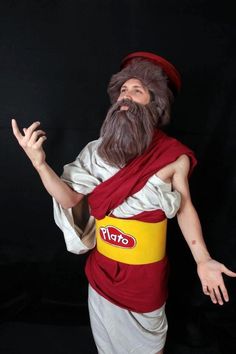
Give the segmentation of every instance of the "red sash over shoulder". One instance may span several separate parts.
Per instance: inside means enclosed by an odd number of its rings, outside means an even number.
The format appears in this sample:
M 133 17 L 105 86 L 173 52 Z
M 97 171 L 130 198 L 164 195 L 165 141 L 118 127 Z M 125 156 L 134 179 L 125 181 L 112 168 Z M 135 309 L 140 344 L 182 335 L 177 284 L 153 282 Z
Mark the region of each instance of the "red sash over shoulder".
M 192 150 L 174 138 L 168 136 L 160 130 L 156 130 L 153 140 L 148 149 L 144 153 L 133 160 L 120 170 L 113 176 L 96 187 L 90 195 L 88 199 L 91 209 L 91 215 L 98 219 L 101 219 L 111 211 L 121 204 L 128 197 L 139 191 L 147 182 L 149 178 L 159 170 L 177 159 L 180 155 L 185 154 L 189 157 L 191 163 L 190 174 L 196 164 L 196 159 Z
M 90 284 L 99 294 L 118 306 L 137 312 L 149 312 L 159 308 L 165 303 L 168 293 L 168 279 L 169 267 L 168 258 L 166 257 L 161 261 L 143 265 L 130 265 L 112 260 L 99 253 L 96 248 L 90 254 L 87 260 L 85 269 L 88 280 Z M 133 160 L 112 177 L 97 186 L 89 196 L 89 202 L 91 209 L 91 214 L 98 219 L 102 218 L 119 205 L 127 198 L 140 190 L 147 182 L 149 178 L 159 170 L 177 159 L 180 155 L 185 154 L 189 157 L 191 163 L 190 174 L 197 162 L 193 152 L 189 148 L 173 138 L 168 136 L 163 132 L 159 130 L 155 132 L 153 140 L 150 146 L 145 153 Z M 161 209 L 156 211 L 144 212 L 134 216 L 133 219 L 149 222 L 157 222 L 165 219 L 165 214 Z

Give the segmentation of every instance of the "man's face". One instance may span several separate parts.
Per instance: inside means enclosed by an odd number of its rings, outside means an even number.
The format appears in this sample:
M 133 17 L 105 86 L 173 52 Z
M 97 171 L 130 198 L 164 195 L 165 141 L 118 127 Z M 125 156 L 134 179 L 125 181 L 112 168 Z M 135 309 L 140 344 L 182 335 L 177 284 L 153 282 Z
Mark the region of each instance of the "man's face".
M 120 94 L 117 100 L 118 101 L 122 100 L 123 99 L 128 99 L 137 103 L 145 105 L 149 103 L 150 101 L 150 94 L 148 90 L 142 83 L 140 80 L 133 78 L 128 80 L 127 80 L 122 86 L 120 90 Z M 126 106 L 121 106 L 120 110 L 126 110 L 129 108 Z
M 120 94 L 116 102 L 111 106 L 103 123 L 100 136 L 102 138 L 98 150 L 99 155 L 106 161 L 113 166 L 122 167 L 134 158 L 142 154 L 149 146 L 152 140 L 154 131 L 157 126 L 159 115 L 155 103 L 151 102 L 150 94 L 147 88 L 140 80 L 132 78 L 126 81 L 122 86 L 120 90 Z

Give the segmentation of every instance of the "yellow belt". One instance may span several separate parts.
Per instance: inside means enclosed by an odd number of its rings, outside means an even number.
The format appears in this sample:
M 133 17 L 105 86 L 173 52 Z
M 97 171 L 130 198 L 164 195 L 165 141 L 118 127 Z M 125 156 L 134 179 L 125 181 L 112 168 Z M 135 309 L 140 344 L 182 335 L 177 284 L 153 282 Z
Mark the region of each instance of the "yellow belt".
M 104 219 L 96 220 L 96 228 L 97 248 L 100 253 L 109 258 L 114 260 L 128 264 L 147 264 L 159 261 L 164 258 L 166 246 L 166 237 L 167 221 L 165 218 L 163 221 L 155 223 L 150 223 L 134 220 L 120 219 L 106 216 Z

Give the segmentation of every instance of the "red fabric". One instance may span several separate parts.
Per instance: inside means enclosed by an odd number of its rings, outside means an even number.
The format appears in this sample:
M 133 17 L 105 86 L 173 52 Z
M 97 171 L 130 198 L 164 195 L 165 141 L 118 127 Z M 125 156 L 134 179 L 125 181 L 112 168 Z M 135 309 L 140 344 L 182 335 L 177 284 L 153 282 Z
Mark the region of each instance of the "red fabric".
M 148 149 L 144 153 L 133 160 L 109 179 L 97 186 L 89 196 L 88 201 L 91 208 L 91 214 L 97 219 L 102 219 L 112 210 L 121 204 L 127 197 L 132 195 L 142 189 L 150 177 L 163 167 L 176 160 L 180 155 L 184 154 L 188 155 L 191 161 L 191 165 L 190 174 L 197 161 L 196 160 L 193 151 L 175 139 L 166 135 L 165 133 L 160 130 L 156 130 L 153 140 Z
M 86 263 L 85 272 L 91 286 L 102 296 L 116 305 L 129 310 L 142 313 L 153 311 L 161 307 L 166 301 L 168 293 L 168 289 L 167 285 L 168 281 L 169 265 L 168 258 L 166 257 L 161 261 L 145 265 L 130 265 L 114 261 L 104 256 L 95 249 L 90 254 Z
M 167 284 L 168 280 L 169 268 L 168 258 L 166 257 L 161 261 L 145 265 L 130 265 L 112 260 L 102 255 L 95 248 L 87 259 L 85 270 L 90 285 L 102 296 L 111 302 L 121 307 L 137 312 L 149 312 L 161 307 L 166 301 L 168 294 L 168 289 Z M 161 131 L 156 131 L 151 147 L 141 156 L 136 158 L 114 176 L 99 185 L 95 189 L 89 196 L 89 201 L 92 215 L 99 219 L 104 217 L 109 212 L 124 201 L 129 196 L 141 189 L 146 183 L 149 178 L 161 168 L 174 161 L 182 154 L 187 154 L 191 161 L 191 166 L 190 173 L 197 162 L 192 151 L 175 139 L 169 137 Z M 160 210 L 143 212 L 133 217 L 133 219 L 149 222 L 157 222 L 163 220 L 165 216 L 164 212 Z
M 159 209 L 158 210 L 148 211 L 144 211 L 137 215 L 130 217 L 126 219 L 133 220 L 138 220 L 146 222 L 154 223 L 155 222 L 164 220 L 166 218 L 165 215 L 164 211 L 163 211 Z M 111 216 L 115 217 L 114 215 Z

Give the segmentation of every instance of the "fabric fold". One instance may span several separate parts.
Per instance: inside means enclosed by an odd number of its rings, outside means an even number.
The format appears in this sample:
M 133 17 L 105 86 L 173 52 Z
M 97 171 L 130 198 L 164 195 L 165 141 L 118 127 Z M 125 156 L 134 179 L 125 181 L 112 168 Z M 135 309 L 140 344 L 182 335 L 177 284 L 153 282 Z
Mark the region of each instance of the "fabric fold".
M 186 154 L 190 159 L 190 170 L 189 175 L 191 174 L 193 169 L 197 162 L 193 151 L 186 146 L 175 139 L 166 135 L 164 132 L 159 129 L 155 131 L 152 142 L 147 150 L 142 155 L 137 157 L 104 182 L 99 184 L 90 194 L 88 199 L 91 210 L 91 215 L 98 219 L 101 219 L 107 215 L 118 206 L 122 204 L 126 198 L 134 194 L 144 187 L 150 177 L 163 167 L 175 161 L 181 154 Z

